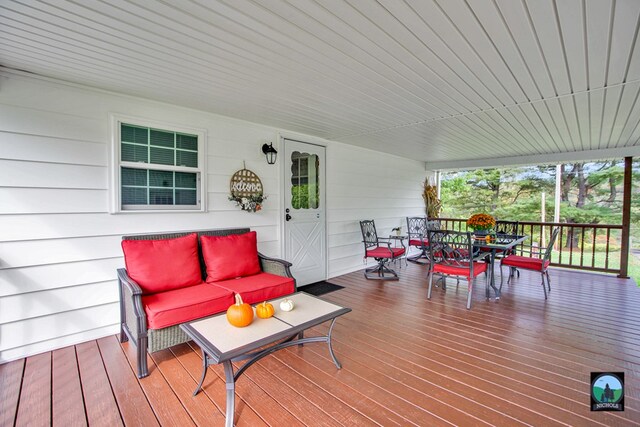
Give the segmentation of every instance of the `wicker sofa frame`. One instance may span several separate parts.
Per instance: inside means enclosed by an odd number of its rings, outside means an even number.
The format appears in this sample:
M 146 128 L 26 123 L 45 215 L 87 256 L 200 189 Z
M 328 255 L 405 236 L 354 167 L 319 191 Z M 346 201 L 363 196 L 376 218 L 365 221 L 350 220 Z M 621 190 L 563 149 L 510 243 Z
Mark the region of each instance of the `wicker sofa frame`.
M 120 300 L 120 322 L 121 326 L 120 339 L 122 343 L 130 340 L 136 345 L 137 353 L 137 372 L 138 378 L 146 377 L 148 373 L 147 354 L 189 341 L 188 336 L 176 325 L 160 329 L 148 329 L 146 316 L 142 304 L 142 291 L 138 284 L 128 276 L 126 269 L 122 268 L 117 270 Z M 123 236 L 122 240 L 158 240 L 182 237 L 195 232 L 199 236 L 221 236 L 246 233 L 251 231 L 247 228 L 236 228 L 232 229 L 219 229 L 156 234 L 148 234 Z M 290 269 L 291 263 L 280 259 L 270 258 L 258 253 L 261 271 L 293 279 Z M 202 279 L 206 279 L 206 271 L 199 239 L 197 240 Z M 298 288 L 294 280 L 294 290 Z

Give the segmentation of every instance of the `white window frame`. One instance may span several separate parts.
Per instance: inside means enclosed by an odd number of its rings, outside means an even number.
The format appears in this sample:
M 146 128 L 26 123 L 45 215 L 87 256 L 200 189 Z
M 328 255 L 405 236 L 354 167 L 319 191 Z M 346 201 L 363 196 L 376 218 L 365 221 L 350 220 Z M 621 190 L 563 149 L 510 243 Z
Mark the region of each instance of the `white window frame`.
M 174 124 L 136 117 L 116 114 L 110 114 L 111 131 L 110 164 L 109 168 L 111 185 L 110 192 L 110 213 L 150 213 L 169 212 L 173 213 L 182 212 L 207 212 L 207 207 L 206 197 L 207 193 L 207 174 L 206 169 L 207 157 L 206 153 L 207 141 L 207 133 L 205 129 L 192 128 Z M 140 205 L 123 209 L 121 195 L 121 167 L 135 168 L 147 170 L 151 169 L 156 170 L 179 172 L 197 173 L 197 192 L 198 204 L 191 208 L 186 208 L 182 205 Z M 134 163 L 121 161 L 121 127 L 122 123 L 130 125 L 150 128 L 172 132 L 196 135 L 198 147 L 198 168 L 147 163 Z

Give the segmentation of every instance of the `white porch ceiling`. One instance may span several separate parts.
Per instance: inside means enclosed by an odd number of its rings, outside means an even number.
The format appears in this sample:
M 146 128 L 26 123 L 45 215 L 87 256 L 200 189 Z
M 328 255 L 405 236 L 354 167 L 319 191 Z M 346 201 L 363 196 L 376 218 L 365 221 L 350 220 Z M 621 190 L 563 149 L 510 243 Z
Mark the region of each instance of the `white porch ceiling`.
M 0 4 L 0 65 L 99 88 L 186 106 L 428 162 L 430 166 L 454 166 L 484 159 L 538 157 L 589 150 L 626 155 L 640 151 L 640 47 L 639 38 L 640 1 L 636 0 L 260 0 L 192 0 L 170 1 L 130 0 L 3 0 Z

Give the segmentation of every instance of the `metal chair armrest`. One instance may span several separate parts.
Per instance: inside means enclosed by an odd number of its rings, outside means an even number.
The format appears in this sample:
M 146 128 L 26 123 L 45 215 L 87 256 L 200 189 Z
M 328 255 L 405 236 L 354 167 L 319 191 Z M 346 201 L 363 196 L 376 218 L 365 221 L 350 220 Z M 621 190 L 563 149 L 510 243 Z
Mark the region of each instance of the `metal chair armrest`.
M 529 249 L 515 247 L 510 250 L 513 251 L 517 253 L 524 253 L 532 255 L 534 255 L 534 253 L 533 247 L 529 246 L 528 245 Z M 536 257 L 541 259 L 544 254 L 541 250 L 540 248 L 536 248 L 538 253 L 533 256 L 529 256 L 532 258 Z
M 389 238 L 384 238 L 378 237 L 378 239 L 377 239 L 379 246 L 382 242 L 382 244 L 387 246 L 390 252 L 392 253 L 391 239 Z M 385 241 L 386 239 L 386 243 Z

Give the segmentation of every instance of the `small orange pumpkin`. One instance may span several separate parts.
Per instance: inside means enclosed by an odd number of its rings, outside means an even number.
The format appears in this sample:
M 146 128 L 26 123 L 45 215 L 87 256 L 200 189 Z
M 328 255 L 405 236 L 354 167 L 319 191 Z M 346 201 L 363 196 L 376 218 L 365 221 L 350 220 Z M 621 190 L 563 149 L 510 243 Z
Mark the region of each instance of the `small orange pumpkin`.
M 273 316 L 275 311 L 273 305 L 264 301 L 264 302 L 256 306 L 256 314 L 259 318 L 263 318 L 264 319 L 269 318 Z
M 243 302 L 240 294 L 236 294 L 235 297 L 236 303 L 230 306 L 227 311 L 226 316 L 230 324 L 237 327 L 243 327 L 247 326 L 252 323 L 254 314 L 253 309 L 249 304 Z

